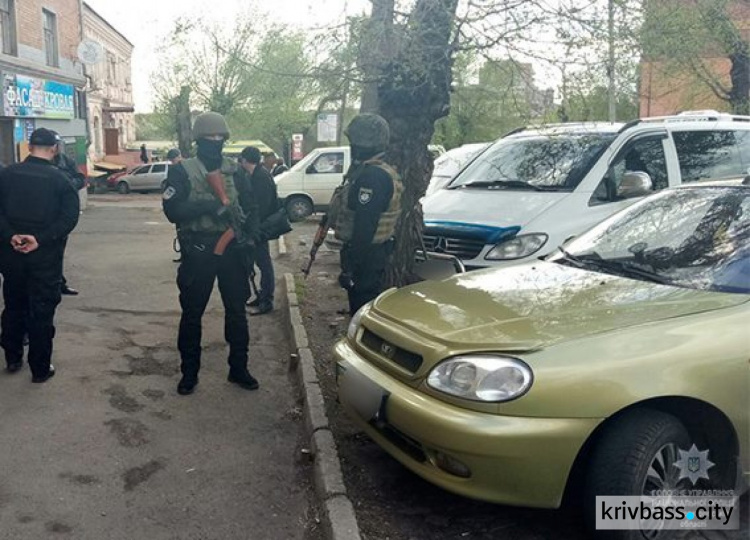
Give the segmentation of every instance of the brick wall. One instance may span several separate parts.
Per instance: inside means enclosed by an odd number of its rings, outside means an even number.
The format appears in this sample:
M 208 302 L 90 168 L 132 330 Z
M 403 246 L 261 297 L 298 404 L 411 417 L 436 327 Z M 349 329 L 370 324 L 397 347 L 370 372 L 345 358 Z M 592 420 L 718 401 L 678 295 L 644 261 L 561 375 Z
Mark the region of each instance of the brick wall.
M 80 5 L 79 0 L 15 0 L 18 44 L 40 50 L 44 50 L 43 25 L 42 9 L 46 9 L 57 15 L 58 49 L 61 58 L 76 59 L 77 47 L 80 41 Z

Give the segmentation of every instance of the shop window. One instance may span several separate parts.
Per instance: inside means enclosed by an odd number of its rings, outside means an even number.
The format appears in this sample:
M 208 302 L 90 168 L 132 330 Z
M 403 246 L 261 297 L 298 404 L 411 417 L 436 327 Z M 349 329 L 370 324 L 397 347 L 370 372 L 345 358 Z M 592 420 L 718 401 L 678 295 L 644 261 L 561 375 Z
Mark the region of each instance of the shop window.
M 57 19 L 55 14 L 43 8 L 43 17 L 44 39 L 46 62 L 48 66 L 59 67 L 58 36 Z
M 15 11 L 15 7 L 14 0 L 0 0 L 0 31 L 2 42 L 2 53 L 9 55 L 17 55 L 17 51 Z

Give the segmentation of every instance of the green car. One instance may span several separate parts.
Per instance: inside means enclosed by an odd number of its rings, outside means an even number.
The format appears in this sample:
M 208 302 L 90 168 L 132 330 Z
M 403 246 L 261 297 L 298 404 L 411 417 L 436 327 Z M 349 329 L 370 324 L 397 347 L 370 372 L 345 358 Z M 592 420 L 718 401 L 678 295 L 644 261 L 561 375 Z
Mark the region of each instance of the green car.
M 604 495 L 652 495 L 679 489 L 718 489 L 743 491 L 750 475 L 750 186 L 702 184 L 662 192 L 629 207 L 563 247 L 545 260 L 508 268 L 484 270 L 386 292 L 353 316 L 347 337 L 335 346 L 339 400 L 360 427 L 378 444 L 413 472 L 450 491 L 481 500 L 528 507 L 557 508 L 575 485 L 588 501 Z M 631 531 L 620 531 L 622 538 L 642 538 Z

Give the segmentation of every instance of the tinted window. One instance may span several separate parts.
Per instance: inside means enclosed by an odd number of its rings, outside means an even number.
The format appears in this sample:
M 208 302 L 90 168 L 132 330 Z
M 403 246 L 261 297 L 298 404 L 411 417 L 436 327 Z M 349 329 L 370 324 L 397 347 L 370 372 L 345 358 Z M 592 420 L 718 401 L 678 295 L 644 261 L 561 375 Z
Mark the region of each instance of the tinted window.
M 154 173 L 162 173 L 166 171 L 166 165 L 164 164 L 155 164 L 157 165 L 153 165 L 151 172 Z
M 344 156 L 343 152 L 337 152 L 333 153 L 325 153 L 318 157 L 313 164 L 311 173 L 343 173 L 344 164 Z
M 645 172 L 651 177 L 653 189 L 657 191 L 668 187 L 668 176 L 662 136 L 652 136 L 654 137 L 641 138 L 626 145 L 611 166 L 600 184 L 595 191 L 591 203 L 599 204 L 618 200 L 617 192 L 625 172 Z
M 750 131 L 734 131 L 739 155 L 743 169 L 742 175 L 750 174 Z
M 736 141 L 734 132 L 728 131 L 699 131 L 695 132 L 674 132 L 673 135 L 678 155 L 683 183 L 697 180 L 729 178 L 744 175 L 744 169 L 737 150 Z
M 148 173 L 150 167 L 149 166 L 145 166 L 139 168 L 134 171 L 134 174 L 139 175 Z

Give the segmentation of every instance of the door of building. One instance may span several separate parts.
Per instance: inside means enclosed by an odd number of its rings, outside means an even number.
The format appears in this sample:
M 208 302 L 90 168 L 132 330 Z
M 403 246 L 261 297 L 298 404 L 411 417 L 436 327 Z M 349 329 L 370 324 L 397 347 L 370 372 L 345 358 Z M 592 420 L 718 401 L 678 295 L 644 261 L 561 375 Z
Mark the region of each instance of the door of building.
M 119 130 L 116 128 L 105 128 L 105 155 L 119 155 Z
M 6 166 L 15 162 L 14 128 L 12 119 L 3 118 L 5 119 L 0 119 L 0 162 Z

